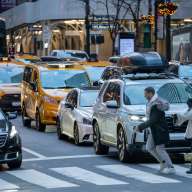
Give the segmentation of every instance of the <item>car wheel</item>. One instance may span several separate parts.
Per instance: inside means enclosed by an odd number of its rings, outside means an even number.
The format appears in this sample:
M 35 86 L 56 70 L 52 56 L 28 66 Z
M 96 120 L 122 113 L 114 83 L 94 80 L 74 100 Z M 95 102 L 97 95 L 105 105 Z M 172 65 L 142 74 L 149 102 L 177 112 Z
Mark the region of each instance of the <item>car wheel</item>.
M 106 154 L 108 153 L 109 149 L 109 147 L 105 145 L 101 144 L 100 137 L 99 127 L 97 121 L 95 124 L 94 122 L 93 131 L 93 143 L 95 151 L 95 153 L 99 155 Z
M 22 154 L 20 151 L 19 158 L 16 160 L 15 160 L 7 162 L 8 167 L 11 169 L 17 169 L 21 167 L 22 161 Z
M 129 154 L 126 147 L 127 142 L 126 140 L 126 136 L 124 131 L 122 127 L 118 130 L 117 142 L 117 146 L 119 159 L 121 162 L 127 162 L 129 158 Z
M 21 113 L 22 117 L 22 122 L 24 127 L 30 127 L 31 125 L 31 119 L 28 119 L 26 113 L 25 107 L 23 104 L 22 111 L 22 115 Z
M 36 116 L 36 129 L 41 132 L 45 132 L 46 126 L 46 125 L 41 122 L 41 119 L 39 111 L 37 109 Z
M 77 123 L 75 123 L 74 126 L 74 141 L 76 145 L 77 145 L 81 144 L 79 142 L 79 131 Z
M 63 140 L 64 139 L 64 135 L 63 135 L 61 130 L 60 121 L 58 117 L 57 119 L 57 123 L 56 121 L 57 127 L 57 135 L 59 140 Z

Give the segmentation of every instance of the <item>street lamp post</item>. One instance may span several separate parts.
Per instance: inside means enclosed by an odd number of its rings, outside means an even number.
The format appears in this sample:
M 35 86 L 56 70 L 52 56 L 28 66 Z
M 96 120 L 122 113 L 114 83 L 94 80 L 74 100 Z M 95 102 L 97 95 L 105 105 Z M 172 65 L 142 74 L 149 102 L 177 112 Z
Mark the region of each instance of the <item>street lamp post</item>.
M 90 13 L 90 0 L 84 0 L 85 4 L 86 2 L 85 9 L 85 14 L 86 12 L 85 18 L 86 32 L 86 51 L 89 56 L 90 56 L 90 23 L 89 19 Z

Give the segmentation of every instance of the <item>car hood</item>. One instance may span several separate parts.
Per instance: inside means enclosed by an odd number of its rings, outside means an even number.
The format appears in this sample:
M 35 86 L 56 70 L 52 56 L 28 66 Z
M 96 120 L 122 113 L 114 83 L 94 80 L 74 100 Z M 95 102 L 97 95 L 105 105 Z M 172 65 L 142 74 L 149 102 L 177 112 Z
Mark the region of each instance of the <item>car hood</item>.
M 1 84 L 0 87 L 0 92 L 1 92 L 5 94 L 21 94 L 21 84 Z
M 71 89 L 44 89 L 45 94 L 49 95 L 49 96 L 61 99 L 65 98 L 68 93 Z
M 77 109 L 78 113 L 80 113 L 82 116 L 91 118 L 93 114 L 93 108 L 91 107 L 80 107 Z
M 142 115 L 146 114 L 146 105 L 134 105 L 130 106 L 126 106 L 125 108 L 127 112 L 128 111 L 129 114 L 133 114 Z M 170 104 L 170 108 L 167 112 L 166 110 L 166 115 L 171 115 L 177 113 L 182 113 L 186 111 L 187 109 L 187 104 Z

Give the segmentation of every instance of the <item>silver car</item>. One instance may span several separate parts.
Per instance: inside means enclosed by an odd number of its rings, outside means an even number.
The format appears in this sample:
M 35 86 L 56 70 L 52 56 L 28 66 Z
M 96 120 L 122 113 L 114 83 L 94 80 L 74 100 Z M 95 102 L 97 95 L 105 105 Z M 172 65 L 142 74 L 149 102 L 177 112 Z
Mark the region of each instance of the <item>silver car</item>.
M 73 139 L 77 145 L 80 143 L 87 141 L 92 142 L 92 136 L 93 132 L 92 125 L 92 107 L 95 103 L 96 99 L 98 95 L 98 89 L 93 87 L 94 88 L 86 88 L 78 89 L 76 88 L 69 92 L 65 99 L 60 103 L 58 114 L 57 123 L 57 128 L 58 138 L 62 140 L 64 136 L 67 136 Z
M 133 152 L 138 151 L 147 151 L 145 146 L 147 138 L 146 132 L 140 133 L 135 133 L 134 127 L 146 120 L 145 114 L 146 106 L 146 100 L 144 97 L 144 90 L 147 86 L 151 86 L 155 88 L 159 96 L 169 101 L 170 103 L 170 109 L 166 114 L 166 118 L 168 123 L 170 135 L 170 141 L 166 148 L 171 152 L 175 152 L 177 153 L 190 151 L 190 143 L 186 142 L 184 137 L 184 133 L 186 129 L 186 123 L 179 127 L 175 126 L 173 122 L 173 114 L 180 112 L 184 112 L 187 108 L 186 103 L 187 99 L 192 96 L 192 88 L 181 80 L 176 78 L 170 78 L 165 75 L 151 74 L 140 74 L 136 75 L 129 75 L 121 80 L 117 79 L 106 81 L 102 87 L 93 110 L 93 136 L 94 146 L 96 154 L 107 154 L 110 146 L 117 147 L 120 161 L 127 161 Z

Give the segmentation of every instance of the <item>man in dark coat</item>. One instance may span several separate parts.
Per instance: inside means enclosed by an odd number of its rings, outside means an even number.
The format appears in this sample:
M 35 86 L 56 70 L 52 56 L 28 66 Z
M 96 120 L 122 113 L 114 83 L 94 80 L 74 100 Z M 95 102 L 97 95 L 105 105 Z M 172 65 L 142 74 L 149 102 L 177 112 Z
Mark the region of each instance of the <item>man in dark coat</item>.
M 160 162 L 160 171 L 161 173 L 170 174 L 174 174 L 175 170 L 171 160 L 168 154 L 165 149 L 165 145 L 168 143 L 169 139 L 169 135 L 167 123 L 165 117 L 165 111 L 169 109 L 169 103 L 158 97 L 153 87 L 149 87 L 145 89 L 145 96 L 148 101 L 147 105 L 146 114 L 148 120 L 145 122 L 140 124 L 136 129 L 136 130 L 141 132 L 145 129 L 148 129 L 149 135 L 148 133 L 148 138 L 146 146 L 147 149 L 155 159 L 159 162 Z

